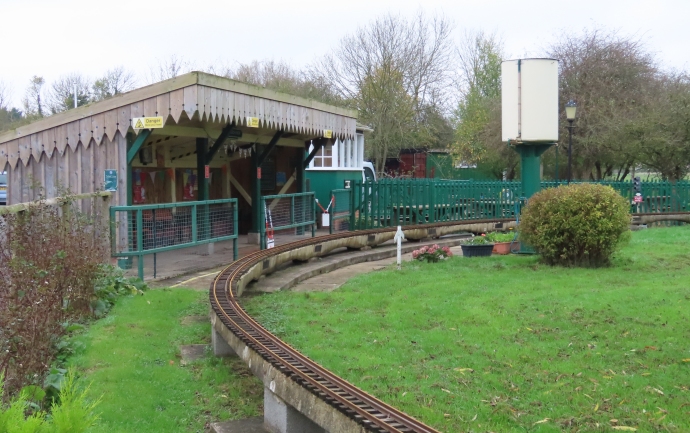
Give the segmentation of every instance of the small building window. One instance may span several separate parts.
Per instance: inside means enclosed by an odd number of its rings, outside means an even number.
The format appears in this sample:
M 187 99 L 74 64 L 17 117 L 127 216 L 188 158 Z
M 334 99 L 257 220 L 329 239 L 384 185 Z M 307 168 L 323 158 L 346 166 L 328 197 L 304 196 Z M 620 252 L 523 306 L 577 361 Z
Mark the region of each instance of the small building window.
M 326 167 L 328 168 L 333 167 L 333 145 L 325 145 L 318 150 L 313 160 L 313 167 Z

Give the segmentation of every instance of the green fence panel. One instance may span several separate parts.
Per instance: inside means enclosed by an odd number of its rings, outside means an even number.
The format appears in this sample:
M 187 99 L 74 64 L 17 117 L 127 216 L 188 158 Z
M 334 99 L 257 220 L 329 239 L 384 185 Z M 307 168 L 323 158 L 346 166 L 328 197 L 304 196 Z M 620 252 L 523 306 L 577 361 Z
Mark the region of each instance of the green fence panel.
M 338 232 L 347 231 L 351 230 L 352 218 L 352 201 L 354 188 L 349 188 L 347 189 L 335 189 L 331 191 L 332 204 L 329 210 L 330 218 L 329 232 L 332 234 Z
M 423 224 L 445 221 L 473 220 L 491 218 L 516 218 L 526 202 L 523 194 L 521 181 L 461 181 L 426 179 L 385 179 L 374 182 L 354 182 L 351 194 L 349 212 L 342 217 L 350 219 L 349 228 L 355 230 L 402 225 Z M 642 203 L 633 204 L 634 194 L 632 181 L 598 181 L 599 184 L 610 186 L 631 202 L 631 212 L 673 212 L 690 210 L 690 182 L 685 181 L 673 183 L 662 181 L 642 182 Z M 556 187 L 567 184 L 567 182 L 544 181 L 541 185 L 542 189 Z M 570 183 L 581 183 L 579 180 Z
M 236 261 L 238 254 L 238 225 L 237 199 L 216 200 L 176 203 L 129 206 L 110 206 L 111 257 L 124 258 L 138 257 L 138 277 L 144 278 L 144 256 L 154 254 L 154 278 L 156 274 L 156 253 L 205 244 L 229 240 L 233 240 L 233 256 Z
M 271 228 L 274 232 L 281 231 L 294 231 L 294 235 L 302 235 L 307 228 L 311 228 L 312 237 L 315 237 L 316 223 L 316 204 L 314 192 L 276 195 L 261 196 L 261 207 L 262 223 L 260 226 L 260 245 L 262 249 L 267 249 L 267 228 Z

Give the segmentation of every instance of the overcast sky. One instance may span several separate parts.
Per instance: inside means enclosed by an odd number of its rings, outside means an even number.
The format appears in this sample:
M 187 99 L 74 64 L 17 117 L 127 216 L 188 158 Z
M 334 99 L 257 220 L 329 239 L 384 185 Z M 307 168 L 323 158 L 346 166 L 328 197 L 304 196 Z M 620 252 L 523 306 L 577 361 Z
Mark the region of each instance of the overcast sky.
M 690 69 L 690 51 L 685 21 L 690 17 L 690 0 L 444 0 L 370 0 L 270 1 L 204 0 L 198 1 L 152 0 L 0 0 L 0 38 L 3 46 L 0 52 L 0 80 L 10 87 L 14 105 L 19 105 L 30 78 L 34 75 L 44 76 L 48 84 L 62 75 L 77 71 L 94 79 L 113 66 L 121 65 L 137 73 L 139 86 L 147 84 L 145 76 L 152 66 L 174 54 L 202 67 L 215 63 L 231 64 L 264 59 L 284 60 L 299 68 L 333 49 L 342 37 L 383 14 L 390 13 L 411 17 L 421 10 L 430 15 L 443 14 L 454 22 L 456 39 L 465 29 L 495 32 L 503 38 L 508 57 L 538 56 L 561 32 L 580 32 L 583 28 L 604 27 L 640 37 L 667 68 Z

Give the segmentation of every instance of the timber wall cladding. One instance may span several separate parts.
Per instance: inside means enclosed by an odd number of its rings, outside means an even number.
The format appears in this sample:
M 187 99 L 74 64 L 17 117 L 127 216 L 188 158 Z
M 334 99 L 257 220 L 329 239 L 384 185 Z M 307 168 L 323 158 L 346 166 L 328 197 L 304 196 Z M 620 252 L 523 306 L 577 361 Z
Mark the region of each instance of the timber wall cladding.
M 156 116 L 171 117 L 174 123 L 179 123 L 183 115 L 191 120 L 196 115 L 199 120 L 226 124 L 234 121 L 239 126 L 246 126 L 246 117 L 258 117 L 263 128 L 280 129 L 289 132 L 321 136 L 323 130 L 331 130 L 336 137 L 351 138 L 356 135 L 356 119 L 308 107 L 201 85 L 192 85 L 103 112 L 95 113 L 73 121 L 37 132 L 0 144 L 0 166 L 7 164 L 14 169 L 20 161 L 26 168 L 32 156 L 34 161 L 41 161 L 43 157 L 52 155 L 56 151 L 63 155 L 68 148 L 75 153 L 79 145 L 88 150 L 94 142 L 98 147 L 104 139 L 112 141 L 119 135 L 124 138 L 130 128 L 131 119 L 137 117 Z M 19 134 L 25 127 L 21 127 L 16 129 Z
M 50 154 L 44 152 L 36 159 L 33 154 L 29 155 L 27 163 L 17 164 L 13 167 L 7 162 L 5 168 L 8 174 L 8 204 L 24 203 L 42 198 L 53 198 L 68 192 L 74 194 L 94 192 L 103 189 L 105 169 L 115 169 L 118 173 L 118 190 L 113 195 L 111 205 L 126 204 L 126 139 L 117 132 L 112 142 L 107 136 L 98 144 L 92 143 L 86 147 L 80 143 L 73 148 L 68 145 L 62 152 L 56 149 Z M 87 209 L 90 204 L 88 200 L 82 200 L 83 211 Z

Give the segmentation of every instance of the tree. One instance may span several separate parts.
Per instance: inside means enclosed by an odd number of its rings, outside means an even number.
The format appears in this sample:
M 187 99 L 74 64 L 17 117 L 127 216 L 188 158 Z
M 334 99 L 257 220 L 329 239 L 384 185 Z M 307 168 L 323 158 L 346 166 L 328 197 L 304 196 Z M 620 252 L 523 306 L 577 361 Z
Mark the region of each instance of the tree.
M 9 105 L 10 95 L 10 91 L 7 85 L 2 81 L 0 81 L 0 110 L 7 110 Z
M 149 81 L 153 83 L 169 79 L 192 71 L 193 67 L 193 63 L 174 54 L 165 59 L 158 61 L 156 65 L 151 67 L 149 73 Z
M 98 101 L 106 99 L 131 90 L 135 87 L 136 81 L 132 72 L 126 70 L 121 65 L 107 71 L 104 76 L 98 79 L 93 83 L 92 90 L 92 97 L 93 101 Z
M 446 144 L 436 141 L 443 136 L 433 132 L 440 130 L 439 125 L 428 124 L 428 120 L 439 118 L 429 113 L 447 113 L 452 63 L 451 24 L 444 18 L 428 18 L 420 13 L 414 20 L 407 20 L 398 16 L 386 15 L 357 30 L 354 34 L 344 37 L 334 52 L 311 66 L 308 73 L 312 81 L 330 87 L 334 93 L 360 111 L 360 121 L 374 127 L 367 148 L 370 156 L 375 156 L 377 170 L 381 171 L 385 163 L 385 158 L 396 155 L 401 147 L 440 147 Z M 412 110 L 412 118 L 408 117 L 408 103 Z M 392 113 L 396 110 L 400 110 L 399 116 Z
M 655 85 L 645 99 L 645 103 L 637 116 L 633 119 L 628 120 L 622 129 L 622 141 L 631 144 L 631 148 L 636 153 L 635 157 L 644 166 L 661 174 L 662 178 L 667 179 L 673 182 L 684 179 L 689 172 L 690 162 L 690 78 L 686 74 L 670 73 L 659 76 Z
M 11 129 L 18 121 L 22 120 L 23 114 L 19 109 L 14 107 L 10 108 L 0 108 L 0 131 Z
M 27 89 L 23 101 L 24 109 L 27 116 L 39 118 L 44 117 L 44 102 L 42 98 L 43 87 L 45 83 L 44 78 L 39 76 L 33 76 Z
M 631 119 L 638 119 L 647 98 L 651 93 L 649 89 L 657 80 L 657 67 L 654 59 L 639 39 L 599 29 L 586 30 L 580 35 L 564 35 L 548 49 L 548 56 L 560 60 L 560 98 L 562 102 L 572 99 L 578 103 L 576 126 L 574 133 L 573 160 L 573 171 L 581 178 L 601 179 L 617 171 L 622 174 L 639 161 L 637 154 L 631 151 L 620 133 Z M 561 117 L 561 136 L 567 136 L 564 113 Z
M 51 85 L 51 90 L 49 94 L 48 105 L 52 114 L 54 114 L 74 108 L 75 108 L 75 92 L 76 94 L 76 106 L 82 106 L 88 104 L 91 100 L 91 95 L 90 91 L 92 84 L 87 78 L 78 73 L 72 73 L 61 77 Z
M 403 80 L 402 73 L 388 66 L 383 66 L 377 70 L 364 81 L 361 91 L 356 98 L 357 104 L 360 108 L 360 115 L 374 130 L 367 147 L 368 154 L 375 162 L 376 171 L 380 173 L 384 170 L 386 159 L 389 155 L 391 150 L 398 150 L 401 144 L 409 139 L 409 125 L 413 123 L 415 114 L 413 100 L 405 90 Z
M 517 154 L 502 143 L 500 131 L 501 125 L 501 64 L 503 57 L 502 44 L 494 34 L 477 33 L 466 33 L 458 46 L 457 55 L 459 62 L 459 82 L 461 97 L 453 116 L 455 131 L 454 139 L 450 147 L 455 160 L 470 164 L 482 163 L 493 175 L 500 179 L 505 171 L 511 180 L 515 175 L 518 162 Z
M 23 115 L 22 111 L 15 107 L 10 107 L 11 92 L 9 87 L 4 82 L 0 81 L 0 132 L 11 128 L 22 119 Z
M 283 61 L 264 60 L 239 65 L 235 68 L 224 67 L 222 72 L 209 68 L 211 72 L 236 80 L 268 88 L 293 95 L 316 100 L 329 104 L 342 105 L 342 100 L 322 81 L 315 80 L 302 71 L 293 68 Z

